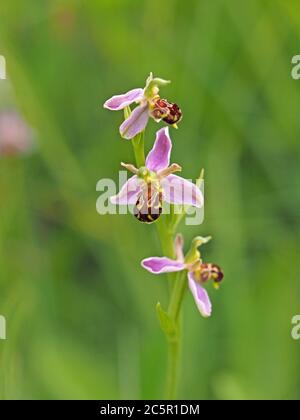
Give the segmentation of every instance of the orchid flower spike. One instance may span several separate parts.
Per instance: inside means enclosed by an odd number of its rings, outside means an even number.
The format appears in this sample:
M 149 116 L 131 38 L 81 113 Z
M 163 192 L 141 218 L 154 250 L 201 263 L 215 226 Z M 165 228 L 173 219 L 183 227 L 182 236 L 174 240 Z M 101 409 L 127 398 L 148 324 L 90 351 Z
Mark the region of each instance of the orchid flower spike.
M 207 284 L 209 280 L 213 280 L 215 288 L 218 289 L 224 277 L 223 272 L 219 266 L 214 264 L 207 264 L 202 261 L 200 252 L 196 248 L 198 244 L 200 245 L 207 243 L 211 238 L 203 238 L 199 237 L 194 240 L 190 251 L 185 258 L 184 256 L 183 249 L 183 239 L 182 235 L 178 234 L 175 240 L 175 250 L 176 260 L 165 257 L 155 257 L 144 259 L 141 264 L 143 268 L 144 268 L 151 273 L 157 274 L 178 272 L 186 270 L 187 272 L 188 282 L 189 288 L 194 298 L 197 307 L 202 316 L 206 318 L 210 317 L 212 313 L 212 305 L 208 294 L 203 285 Z
M 203 194 L 197 186 L 191 182 L 173 174 L 182 170 L 178 164 L 170 164 L 170 158 L 172 146 L 172 142 L 169 135 L 169 130 L 167 126 L 157 132 L 155 144 L 146 159 L 145 167 L 137 168 L 134 165 L 122 163 L 122 166 L 134 174 L 124 185 L 118 195 L 111 197 L 111 203 L 119 205 L 135 204 L 135 215 L 141 222 L 152 223 L 160 216 L 162 209 L 162 201 L 172 204 L 202 207 L 204 202 Z
M 146 82 L 146 86 L 144 89 L 140 88 L 131 90 L 125 94 L 113 96 L 113 97 L 105 102 L 104 108 L 114 111 L 123 110 L 136 102 L 138 105 L 120 127 L 120 133 L 123 138 L 128 139 L 132 139 L 138 134 L 144 131 L 151 116 L 157 123 L 162 120 L 168 124 L 177 128 L 177 123 L 182 119 L 182 113 L 177 104 L 171 103 L 159 96 L 160 87 L 165 86 L 171 82 L 158 78 L 154 78 L 152 72 Z

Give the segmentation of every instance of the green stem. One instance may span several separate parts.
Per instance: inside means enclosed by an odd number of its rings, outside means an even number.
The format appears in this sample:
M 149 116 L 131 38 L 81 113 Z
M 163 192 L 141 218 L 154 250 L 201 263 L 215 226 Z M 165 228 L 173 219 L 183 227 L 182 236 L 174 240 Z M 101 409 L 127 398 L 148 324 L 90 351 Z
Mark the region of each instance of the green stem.
M 145 166 L 145 150 L 144 139 L 145 131 L 143 131 L 135 136 L 132 140 L 132 144 L 134 152 L 136 164 L 138 168 Z M 129 106 L 124 109 L 124 116 L 125 120 L 129 118 L 131 114 L 131 110 L 130 106 Z
M 145 160 L 144 141 L 144 132 L 142 132 L 134 138 L 132 140 L 133 147 L 135 156 L 136 164 L 138 168 L 145 166 Z
M 176 322 L 178 322 L 181 307 L 187 284 L 186 272 L 184 270 L 184 272 L 180 274 L 176 280 L 172 293 L 169 305 L 168 312 L 169 316 Z
M 166 400 L 174 400 L 176 399 L 178 383 L 179 375 L 179 371 L 180 349 L 180 339 L 179 338 L 168 341 L 168 363 L 167 367 L 166 390 Z
M 176 336 L 168 337 L 168 368 L 167 372 L 166 395 L 166 400 L 172 400 L 176 399 L 179 377 L 180 368 L 181 348 L 181 344 L 182 340 L 180 322 L 180 317 L 179 317 L 184 295 L 186 288 L 187 284 L 186 277 L 186 273 L 184 272 L 178 275 L 175 282 L 170 301 L 168 310 L 168 314 L 169 318 L 173 321 L 176 328 Z
M 168 356 L 166 380 L 166 400 L 172 400 L 176 399 L 179 378 L 181 349 L 181 331 L 179 319 L 180 312 L 183 299 L 187 284 L 186 272 L 182 272 L 175 274 L 169 274 L 169 280 L 170 300 L 167 315 L 170 321 L 170 323 L 174 325 L 174 330 L 169 335 L 165 330 L 168 349 Z M 170 219 L 172 216 L 165 216 L 157 223 L 157 227 L 160 240 L 164 255 L 170 258 L 175 258 L 174 245 L 174 225 Z
M 174 234 L 173 230 L 169 229 L 168 229 L 164 215 L 163 217 L 162 215 L 160 219 L 156 224 L 156 225 L 161 245 L 162 249 L 164 255 L 170 258 L 174 258 L 175 257 L 174 252 Z
M 187 282 L 186 279 L 186 272 L 176 274 L 169 274 L 170 293 L 171 293 L 169 306 L 167 316 L 173 324 L 175 333 L 170 334 L 166 334 L 168 346 L 168 362 L 167 369 L 166 392 L 166 398 L 172 400 L 176 399 L 177 388 L 178 386 L 180 362 L 181 336 L 179 321 L 179 317 L 182 303 Z M 174 237 L 176 224 L 173 221 L 173 215 L 163 217 L 158 221 L 157 226 L 163 253 L 170 258 L 175 258 L 174 247 Z M 132 141 L 135 157 L 137 167 L 145 166 L 144 136 L 144 132 L 135 137 Z M 125 118 L 130 114 L 130 108 L 125 110 Z

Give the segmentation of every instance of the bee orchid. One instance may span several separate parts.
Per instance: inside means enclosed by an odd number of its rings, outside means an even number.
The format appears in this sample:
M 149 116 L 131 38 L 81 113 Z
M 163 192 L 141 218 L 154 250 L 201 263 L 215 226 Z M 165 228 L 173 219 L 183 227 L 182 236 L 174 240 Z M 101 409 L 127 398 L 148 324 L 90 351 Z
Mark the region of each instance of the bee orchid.
M 194 298 L 197 307 L 202 316 L 206 318 L 210 317 L 212 313 L 212 305 L 208 294 L 206 290 L 203 286 L 208 283 L 209 280 L 213 280 L 215 288 L 218 289 L 224 277 L 224 275 L 220 267 L 214 264 L 204 264 L 201 258 L 201 254 L 198 250 L 198 247 L 208 242 L 211 238 L 209 237 L 206 238 L 198 237 L 194 239 L 190 252 L 184 258 L 183 247 L 183 239 L 182 235 L 178 234 L 175 240 L 175 251 L 176 259 L 172 259 L 165 257 L 155 257 L 144 259 L 141 264 L 143 268 L 153 274 L 172 273 L 186 270 L 187 274 L 189 288 Z
M 120 133 L 123 138 L 127 139 L 131 139 L 140 133 L 144 131 L 150 118 L 152 118 L 157 122 L 163 121 L 170 125 L 177 127 L 177 123 L 182 119 L 182 113 L 178 105 L 171 103 L 164 99 L 160 98 L 159 93 L 160 87 L 168 84 L 171 82 L 158 78 L 153 78 L 152 72 L 146 82 L 146 86 L 144 89 L 140 88 L 131 90 L 125 94 L 113 96 L 113 97 L 104 103 L 104 108 L 114 111 L 124 110 L 126 108 L 136 103 L 138 105 L 120 127 Z
M 122 163 L 123 168 L 132 173 L 132 177 L 123 185 L 118 194 L 110 197 L 111 204 L 133 206 L 133 214 L 142 223 L 151 224 L 157 221 L 163 212 L 169 216 L 163 217 L 157 227 L 159 237 L 164 249 L 168 250 L 168 256 L 146 258 L 141 261 L 141 266 L 151 274 L 180 273 L 168 276 L 174 283 L 170 295 L 168 310 L 164 310 L 158 301 L 156 308 L 161 328 L 165 335 L 168 345 L 167 399 L 175 400 L 179 376 L 178 368 L 179 363 L 181 332 L 179 317 L 185 291 L 189 288 L 199 312 L 205 318 L 209 318 L 212 314 L 212 304 L 206 286 L 212 281 L 214 288 L 218 289 L 224 277 L 222 269 L 216 264 L 205 263 L 202 259 L 199 247 L 209 242 L 211 238 L 196 237 L 192 242 L 190 250 L 184 255 L 184 244 L 182 235 L 178 233 L 173 244 L 175 234 L 181 220 L 187 213 L 187 208 L 191 207 L 202 208 L 204 203 L 204 198 L 200 188 L 203 184 L 204 174 L 204 169 L 197 183 L 191 182 L 175 174 L 183 169 L 176 163 L 170 164 L 172 145 L 168 126 L 159 130 L 156 134 L 156 139 L 152 149 L 145 159 L 145 144 L 143 134 L 150 118 L 158 122 L 162 121 L 168 125 L 177 128 L 177 123 L 182 119 L 182 112 L 178 106 L 159 96 L 160 88 L 171 82 L 154 77 L 151 73 L 144 89 L 134 89 L 122 95 L 114 96 L 104 103 L 104 107 L 113 111 L 123 110 L 125 119 L 120 128 L 121 137 L 132 141 L 136 164 Z M 166 203 L 175 206 L 170 208 Z M 200 212 L 195 211 L 198 217 Z
M 172 142 L 170 138 L 168 126 L 157 132 L 156 139 L 153 148 L 148 155 L 146 159 L 146 165 L 138 169 L 134 165 L 122 163 L 122 166 L 134 174 L 122 188 L 118 195 L 110 198 L 113 204 L 123 205 L 134 204 L 138 207 L 135 212 L 136 217 L 141 221 L 151 223 L 158 218 L 161 212 L 161 202 L 164 201 L 171 204 L 195 206 L 201 208 L 204 201 L 203 194 L 197 186 L 191 182 L 173 174 L 181 171 L 181 167 L 177 164 L 170 164 L 170 158 L 172 147 Z M 149 219 L 141 217 L 142 214 L 149 215 Z M 154 214 L 158 215 L 158 217 L 153 217 Z

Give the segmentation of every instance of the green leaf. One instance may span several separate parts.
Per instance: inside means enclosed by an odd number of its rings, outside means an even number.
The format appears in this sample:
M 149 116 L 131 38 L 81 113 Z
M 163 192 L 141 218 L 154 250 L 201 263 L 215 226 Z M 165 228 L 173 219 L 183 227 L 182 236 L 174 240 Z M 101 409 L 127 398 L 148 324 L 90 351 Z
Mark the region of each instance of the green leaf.
M 168 338 L 172 339 L 176 338 L 178 334 L 178 330 L 177 325 L 174 319 L 171 318 L 167 313 L 161 306 L 160 302 L 158 302 L 156 306 L 156 309 L 157 313 L 160 323 L 161 328 Z

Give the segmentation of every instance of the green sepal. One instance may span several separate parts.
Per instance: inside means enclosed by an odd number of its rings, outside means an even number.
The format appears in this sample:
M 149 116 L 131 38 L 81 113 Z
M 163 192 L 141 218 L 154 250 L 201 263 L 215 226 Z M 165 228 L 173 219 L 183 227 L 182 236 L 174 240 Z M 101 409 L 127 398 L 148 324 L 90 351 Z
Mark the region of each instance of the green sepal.
M 201 246 L 208 243 L 212 238 L 211 236 L 205 237 L 197 236 L 199 237 L 197 237 L 193 239 L 191 247 L 187 255 L 186 254 L 185 262 L 189 264 L 195 262 L 201 258 L 201 254 L 199 250 L 197 249 Z
M 153 78 L 153 75 L 152 72 L 147 80 L 145 89 L 144 93 L 146 98 L 151 98 L 157 94 L 159 90 L 159 88 L 167 85 L 171 83 L 170 81 L 159 78 Z

